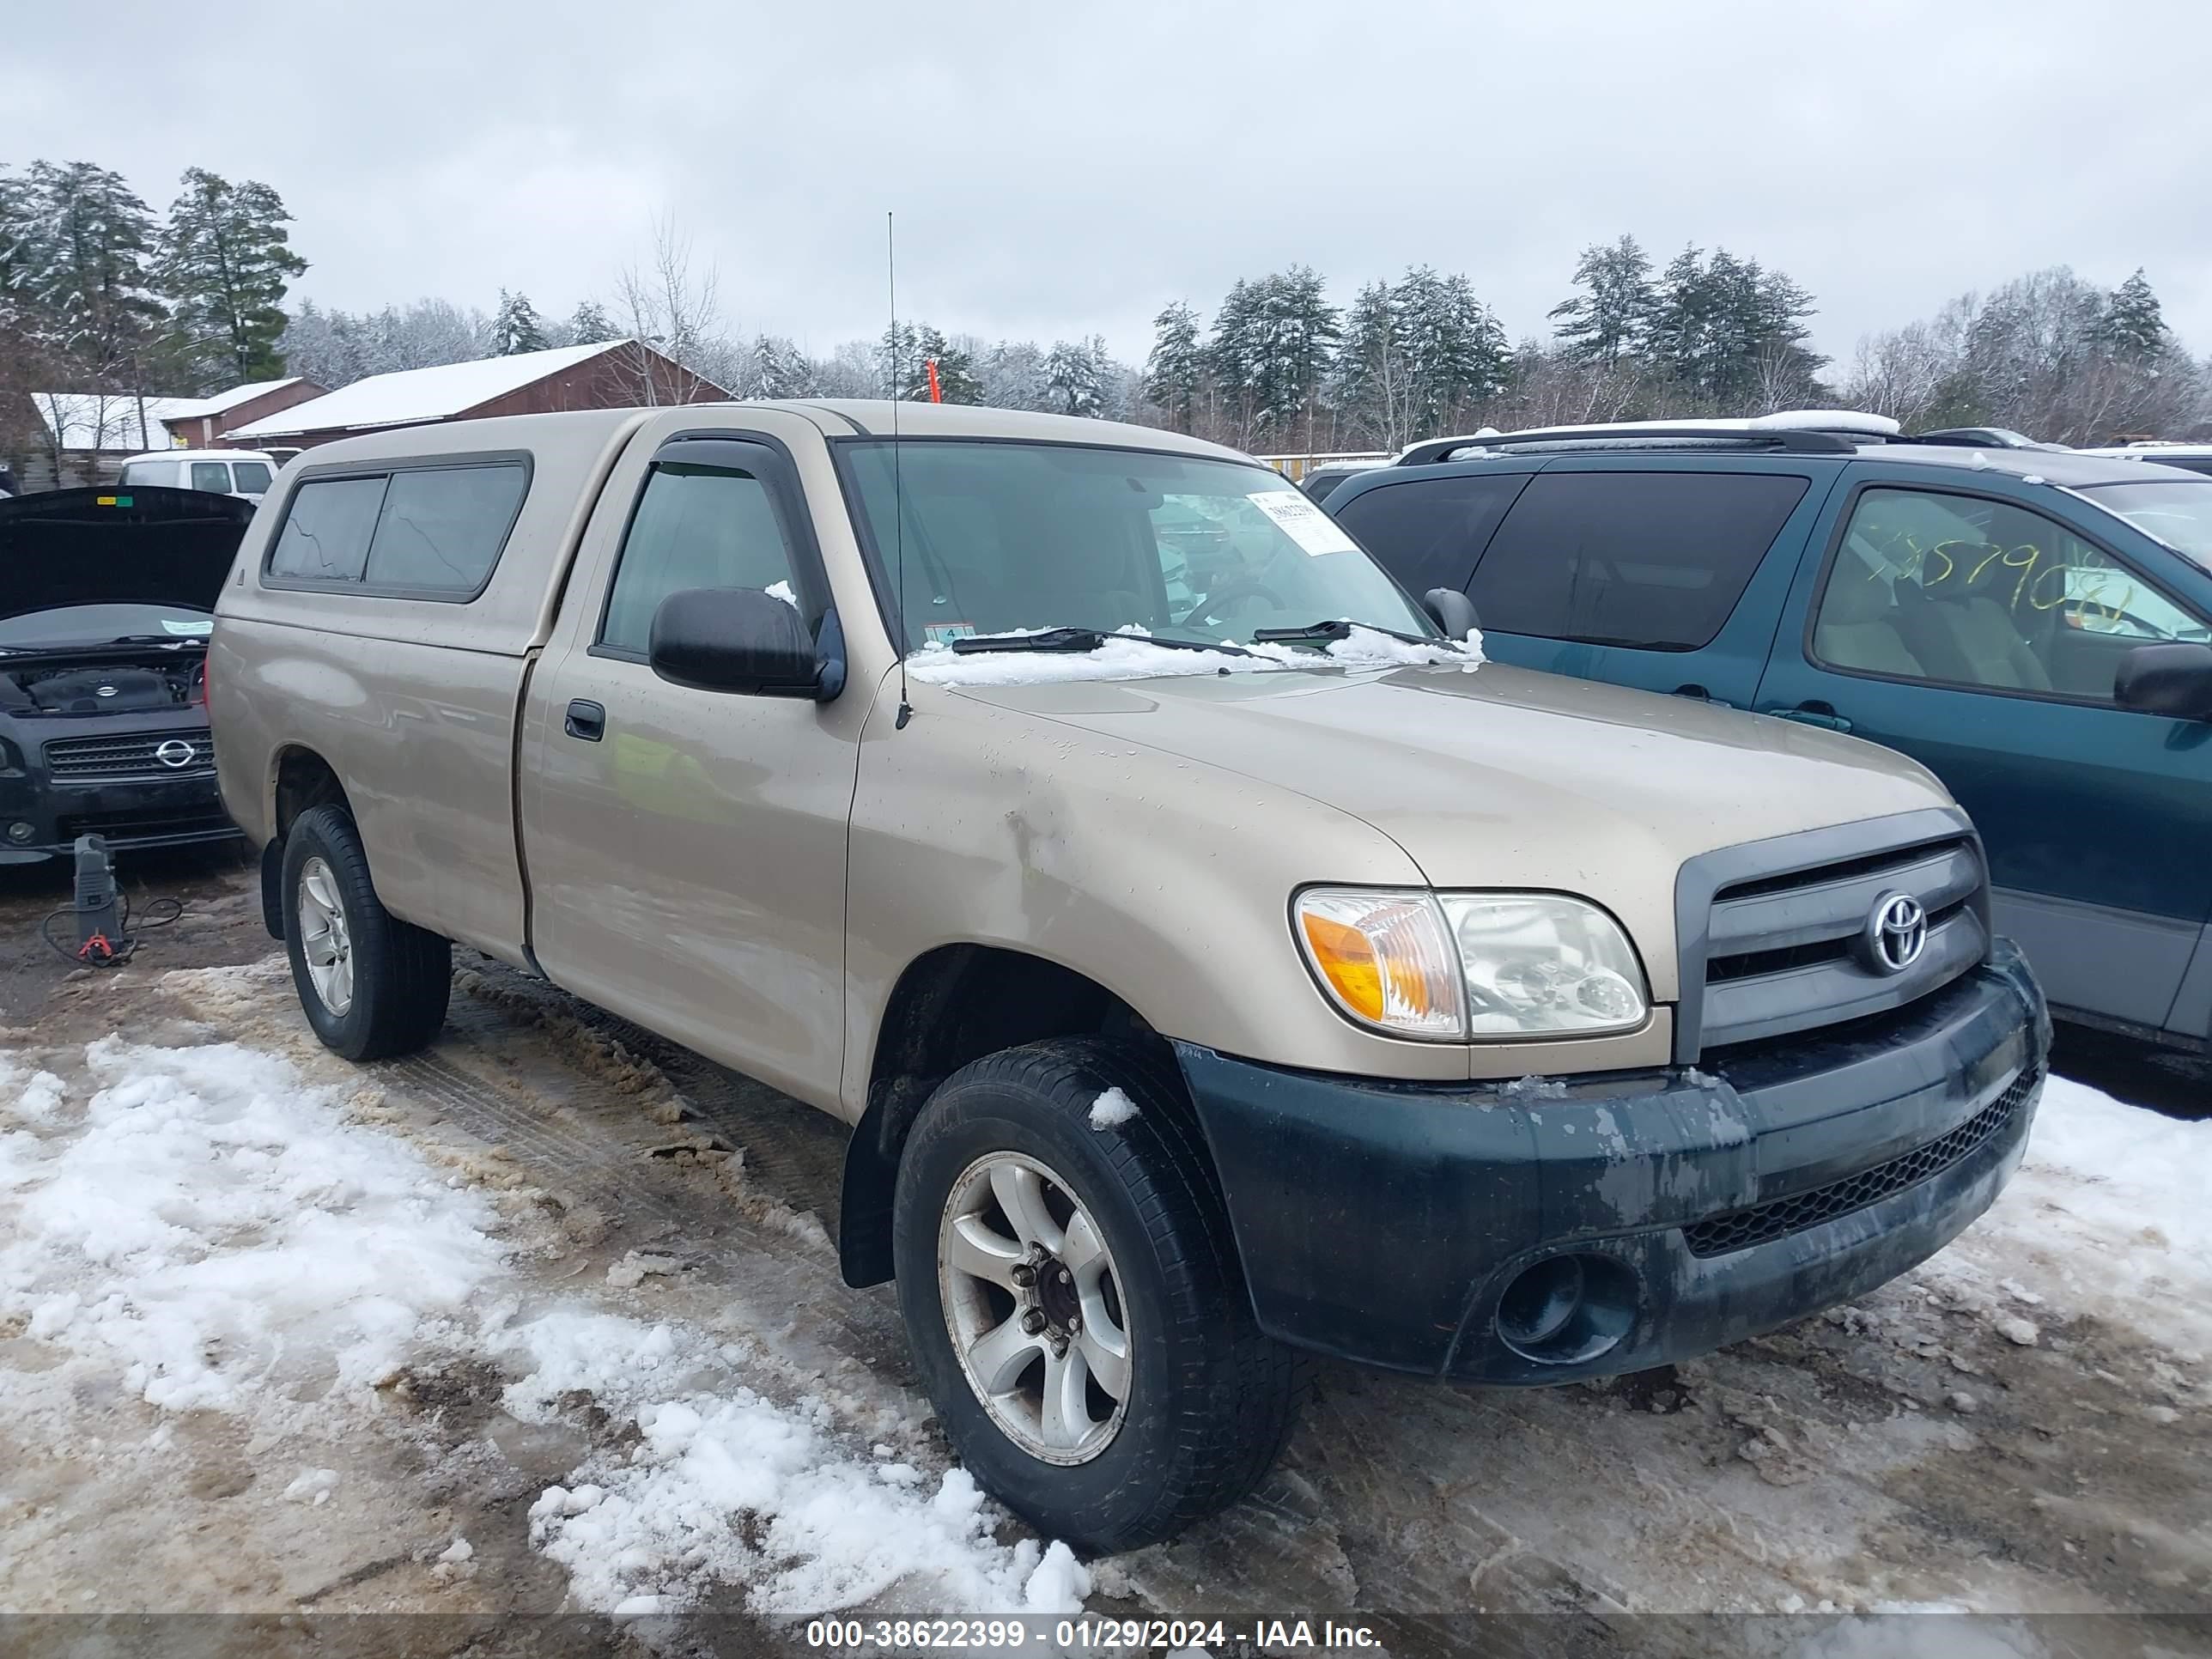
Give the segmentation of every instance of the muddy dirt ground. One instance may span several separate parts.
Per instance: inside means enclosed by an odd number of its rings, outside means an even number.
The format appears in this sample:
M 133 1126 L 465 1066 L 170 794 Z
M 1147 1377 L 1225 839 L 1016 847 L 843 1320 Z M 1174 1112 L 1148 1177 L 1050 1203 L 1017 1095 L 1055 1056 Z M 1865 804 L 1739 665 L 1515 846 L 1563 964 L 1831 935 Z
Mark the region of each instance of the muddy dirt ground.
M 1594 1386 L 1529 1392 L 1449 1389 L 1328 1365 L 1289 1453 L 1255 1498 L 1175 1543 L 1096 1565 L 1095 1609 L 1365 1617 L 1395 1654 L 1463 1651 L 1470 1613 L 1527 1616 L 1489 1629 L 1487 1651 L 1789 1650 L 1749 1627 L 1642 1625 L 1650 1616 L 1968 1606 L 2052 1616 L 2002 1653 L 2194 1651 L 2212 1606 L 2212 1433 L 2204 1381 L 2152 1340 L 2021 1286 L 2028 1270 L 1968 1236 L 1934 1261 L 1854 1305 L 1691 1364 Z M 631 1316 L 690 1320 L 750 1344 L 769 1374 L 834 1398 L 845 1433 L 890 1438 L 926 1470 L 946 1464 L 913 1382 L 890 1290 L 847 1290 L 822 1224 L 834 1224 L 842 1126 L 492 964 L 463 965 L 447 1035 L 429 1054 L 356 1072 L 314 1047 L 261 923 L 252 865 L 222 855 L 141 863 L 130 874 L 138 900 L 174 893 L 186 909 L 120 970 L 77 974 L 36 940 L 37 917 L 68 899 L 59 875 L 0 870 L 0 1041 L 64 1073 L 73 1049 L 115 1030 L 144 1042 L 241 1041 L 289 1055 L 309 1079 L 362 1091 L 363 1118 L 428 1150 L 504 1205 L 523 1279 L 588 1288 Z M 551 1425 L 508 1417 L 495 1369 L 466 1368 L 394 1378 L 374 1425 L 189 1413 L 169 1425 L 185 1455 L 152 1465 L 102 1452 L 157 1431 L 156 1413 L 133 1399 L 56 1401 L 0 1424 L 0 1609 L 24 1613 L 436 1614 L 377 1644 L 425 1652 L 490 1652 L 526 1627 L 532 1651 L 595 1652 L 634 1639 L 595 1620 L 516 1625 L 566 1607 L 566 1574 L 531 1547 L 526 1516 L 537 1495 L 630 1425 L 582 1399 Z M 2178 1115 L 2212 1110 L 2212 1067 L 2069 1032 L 2058 1069 L 2123 1098 Z M 795 1631 L 758 1623 L 731 1596 L 721 1651 L 806 1650 Z M 605 1269 L 636 1249 L 674 1256 L 678 1268 L 615 1287 Z M 286 1500 L 301 1468 L 341 1472 L 332 1503 Z M 33 1344 L 0 1328 L 0 1366 L 35 1370 Z M 2026 1346 L 2004 1334 L 2017 1297 L 2033 1304 L 2039 1337 Z M 440 1559 L 446 1540 L 465 1532 L 474 1552 L 465 1565 Z

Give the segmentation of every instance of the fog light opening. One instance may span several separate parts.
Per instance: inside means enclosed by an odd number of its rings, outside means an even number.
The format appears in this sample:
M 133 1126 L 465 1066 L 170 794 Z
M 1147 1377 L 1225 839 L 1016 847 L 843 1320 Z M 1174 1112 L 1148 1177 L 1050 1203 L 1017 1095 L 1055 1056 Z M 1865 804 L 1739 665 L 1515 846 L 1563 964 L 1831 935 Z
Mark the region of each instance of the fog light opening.
M 1638 1286 L 1634 1271 L 1613 1257 L 1592 1253 L 1553 1256 L 1531 1265 L 1510 1282 L 1498 1301 L 1493 1323 L 1499 1340 L 1520 1357 L 1540 1364 L 1567 1365 L 1594 1360 L 1620 1344 L 1634 1322 Z
M 16 821 L 9 824 L 6 833 L 8 841 L 18 844 L 27 844 L 34 839 L 36 833 L 35 826 L 27 821 Z

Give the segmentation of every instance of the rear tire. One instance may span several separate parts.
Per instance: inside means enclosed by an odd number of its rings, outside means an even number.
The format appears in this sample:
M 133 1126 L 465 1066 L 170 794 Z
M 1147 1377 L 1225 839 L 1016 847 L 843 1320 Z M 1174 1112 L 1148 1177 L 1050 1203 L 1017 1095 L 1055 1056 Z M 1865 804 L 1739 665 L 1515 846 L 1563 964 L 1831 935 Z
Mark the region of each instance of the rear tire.
M 1001 1051 L 972 1063 L 945 1080 L 925 1107 L 902 1151 L 892 1226 L 898 1295 L 918 1368 L 958 1455 L 982 1486 L 1042 1531 L 1085 1550 L 1116 1553 L 1160 1540 L 1244 1498 L 1268 1470 L 1293 1427 L 1304 1372 L 1297 1357 L 1256 1328 L 1215 1176 L 1175 1067 L 1153 1047 L 1100 1038 L 1066 1038 Z M 1099 1129 L 1089 1116 L 1106 1090 L 1120 1089 L 1137 1115 Z M 1077 1349 L 1094 1357 L 1068 1392 L 1056 1384 Z M 1024 1222 L 999 1193 L 1018 1194 Z M 1025 1343 L 1025 1316 L 1042 1323 Z
M 306 811 L 294 822 L 284 841 L 281 891 L 286 947 L 300 1000 L 311 1026 L 325 1046 L 353 1060 L 365 1060 L 414 1052 L 433 1041 L 445 1021 L 451 987 L 451 942 L 391 915 L 378 900 L 356 826 L 342 807 L 325 805 Z

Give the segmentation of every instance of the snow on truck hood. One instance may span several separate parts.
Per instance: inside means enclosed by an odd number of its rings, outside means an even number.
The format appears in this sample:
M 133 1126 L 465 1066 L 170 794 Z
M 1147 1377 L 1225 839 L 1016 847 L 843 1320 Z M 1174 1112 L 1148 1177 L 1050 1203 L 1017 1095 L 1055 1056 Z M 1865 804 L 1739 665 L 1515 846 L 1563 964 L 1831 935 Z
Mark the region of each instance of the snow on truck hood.
M 961 694 L 1231 772 L 1328 803 L 1392 836 L 1437 885 L 1524 885 L 1601 895 L 1621 883 L 1718 847 L 1951 803 L 1941 783 L 1914 761 L 1856 739 L 1705 703 L 1489 663 L 1469 673 L 1457 665 L 1325 665 L 1307 655 L 1304 665 L 1269 672 L 1189 672 L 1136 680 L 1098 676 L 960 686 Z M 988 657 L 991 663 L 1069 659 Z
M 79 605 L 132 602 L 212 610 L 255 507 L 250 501 L 210 492 L 148 487 L 106 488 L 43 491 L 0 501 L 0 618 Z

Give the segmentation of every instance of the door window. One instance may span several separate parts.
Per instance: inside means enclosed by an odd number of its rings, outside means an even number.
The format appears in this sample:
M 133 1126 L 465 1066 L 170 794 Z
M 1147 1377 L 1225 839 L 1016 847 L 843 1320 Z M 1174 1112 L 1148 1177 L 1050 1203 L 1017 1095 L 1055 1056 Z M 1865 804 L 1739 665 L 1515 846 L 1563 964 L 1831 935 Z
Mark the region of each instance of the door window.
M 228 494 L 232 488 L 230 471 L 228 465 L 221 462 L 195 462 L 191 464 L 191 488 L 198 490 Z
M 652 470 L 624 539 L 598 643 L 611 650 L 642 658 L 647 651 L 653 614 L 663 599 L 675 591 L 706 587 L 759 589 L 798 604 L 791 547 L 766 483 L 749 472 L 732 467 L 662 463 Z
M 1771 473 L 1601 472 L 1575 471 L 1540 474 L 1520 494 L 1476 568 L 1468 591 L 1486 629 L 1546 638 L 1657 650 L 1692 650 L 1709 644 L 1724 624 L 1776 537 L 1809 487 L 1805 477 Z
M 2109 555 L 2040 514 L 1993 498 L 1897 489 L 1869 489 L 1856 501 L 1815 610 L 1812 650 L 1818 662 L 1844 671 L 1935 682 L 2022 695 L 2055 695 L 2110 702 L 2120 659 L 2140 643 L 2209 638 L 2206 625 Z
M 1464 592 L 1476 562 L 1528 478 L 1527 474 L 1489 473 L 1412 480 L 1372 488 L 1350 500 L 1333 514 L 1407 590 L 1417 598 L 1438 586 Z
M 271 483 L 272 475 L 268 465 L 258 462 L 238 462 L 232 465 L 237 491 L 246 494 L 264 494 Z

